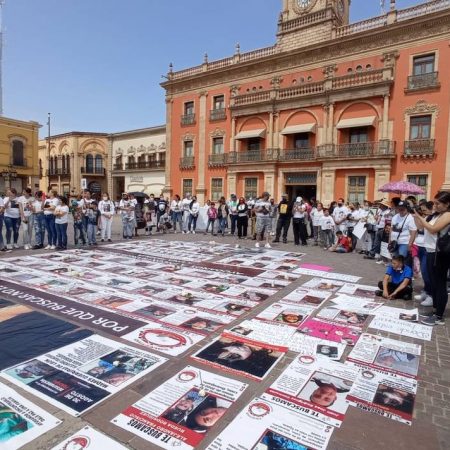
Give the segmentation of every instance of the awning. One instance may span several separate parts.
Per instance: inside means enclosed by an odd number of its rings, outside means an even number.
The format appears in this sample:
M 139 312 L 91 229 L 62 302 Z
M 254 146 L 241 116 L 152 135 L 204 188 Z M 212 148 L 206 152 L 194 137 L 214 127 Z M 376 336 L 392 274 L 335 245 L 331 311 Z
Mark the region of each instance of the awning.
M 301 133 L 315 133 L 315 129 L 316 125 L 315 123 L 310 123 L 306 124 L 289 126 L 285 127 L 281 132 L 282 135 L 296 134 Z
M 264 129 L 255 129 L 257 130 L 243 131 L 239 133 L 235 136 L 235 139 L 238 140 L 253 138 L 261 138 L 265 136 L 265 134 L 266 130 Z
M 374 116 L 371 116 L 367 117 L 363 117 L 350 119 L 346 119 L 339 121 L 336 127 L 338 129 L 361 127 L 374 126 L 374 124 L 376 117 Z

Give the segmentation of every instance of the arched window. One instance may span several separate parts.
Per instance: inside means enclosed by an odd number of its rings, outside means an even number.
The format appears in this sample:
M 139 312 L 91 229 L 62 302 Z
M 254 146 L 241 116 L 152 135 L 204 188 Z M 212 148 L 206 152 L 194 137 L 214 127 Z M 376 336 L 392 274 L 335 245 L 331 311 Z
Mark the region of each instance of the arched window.
M 97 173 L 101 173 L 103 170 L 103 159 L 101 155 L 96 155 L 95 160 L 95 172 Z
M 92 155 L 88 154 L 86 157 L 86 172 L 89 173 L 93 173 L 94 171 L 94 159 Z
M 49 171 L 52 172 L 54 171 L 54 161 L 53 157 L 50 157 L 49 162 Z
M 12 165 L 17 166 L 25 166 L 24 149 L 24 144 L 22 141 L 18 140 L 13 140 L 12 143 Z
M 66 169 L 67 173 L 70 173 L 70 156 L 68 155 L 66 155 Z
M 63 171 L 65 171 L 66 167 L 66 158 L 64 154 L 61 158 L 61 163 Z

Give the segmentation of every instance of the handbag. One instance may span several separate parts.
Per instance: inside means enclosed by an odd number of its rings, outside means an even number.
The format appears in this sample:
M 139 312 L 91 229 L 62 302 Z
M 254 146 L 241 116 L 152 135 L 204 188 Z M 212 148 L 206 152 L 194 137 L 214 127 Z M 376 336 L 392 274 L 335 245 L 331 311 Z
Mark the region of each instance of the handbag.
M 406 221 L 409 215 L 410 214 L 407 214 L 398 233 L 397 238 L 397 240 L 393 240 L 389 242 L 388 247 L 389 252 L 392 254 L 397 252 L 399 247 L 399 245 L 397 241 L 400 236 L 402 232 Z
M 440 253 L 445 253 L 450 254 L 450 225 L 448 225 L 443 233 L 440 233 L 444 230 L 441 230 L 438 234 L 438 238 L 436 244 L 436 251 Z

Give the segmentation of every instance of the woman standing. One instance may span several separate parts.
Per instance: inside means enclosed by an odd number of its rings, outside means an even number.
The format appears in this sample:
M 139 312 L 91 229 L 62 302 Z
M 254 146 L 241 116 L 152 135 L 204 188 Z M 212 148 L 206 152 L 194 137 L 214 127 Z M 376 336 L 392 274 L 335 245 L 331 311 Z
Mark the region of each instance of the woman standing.
M 31 249 L 31 244 L 33 225 L 32 207 L 32 203 L 34 199 L 31 194 L 32 194 L 32 190 L 29 188 L 25 188 L 22 193 L 22 196 L 18 198 L 20 213 L 23 245 L 25 250 Z
M 192 234 L 195 234 L 198 216 L 199 214 L 200 206 L 197 200 L 196 196 L 193 196 L 191 201 L 189 205 L 189 209 L 188 228 L 188 233 L 190 233 L 191 232 L 191 228 L 192 226 Z
M 182 203 L 179 195 L 175 195 L 171 203 L 170 208 L 171 213 L 172 217 L 172 221 L 174 229 L 174 233 L 176 233 L 177 223 L 179 224 L 180 233 L 182 230 Z
M 54 214 L 55 216 L 55 226 L 57 237 L 57 250 L 67 250 L 67 238 L 68 216 L 69 210 L 68 201 L 65 196 L 60 196 L 58 206 L 56 206 Z
M 447 282 L 447 278 L 450 267 L 450 192 L 442 191 L 437 194 L 434 199 L 434 207 L 435 213 L 432 219 L 428 221 L 427 217 L 422 217 L 413 212 L 414 221 L 419 229 L 424 229 L 424 242 L 427 252 L 427 266 L 431 280 L 431 286 L 434 312 L 422 315 L 422 323 L 431 326 L 445 324 L 444 313 L 448 301 Z M 434 247 L 435 251 L 431 251 Z
M 249 209 L 244 197 L 240 197 L 237 207 L 238 217 L 237 221 L 238 237 L 240 239 L 247 237 L 248 223 L 249 213 Z
M 113 217 L 115 210 L 114 204 L 111 200 L 109 194 L 105 192 L 103 195 L 102 199 L 99 204 L 99 208 L 101 220 L 100 224 L 101 230 L 101 242 L 104 242 L 106 238 L 111 243 L 111 232 Z
M 4 215 L 4 220 L 6 228 L 6 235 L 7 249 L 11 250 L 13 248 L 19 248 L 18 242 L 20 222 L 20 215 L 19 202 L 17 196 L 17 192 L 15 188 L 11 188 L 7 190 L 7 196 L 4 200 L 4 206 L 5 210 Z M 11 244 L 11 237 L 13 237 L 13 244 Z
M 225 197 L 221 197 L 219 201 L 219 204 L 217 210 L 218 212 L 219 230 L 218 232 L 223 236 L 225 235 L 225 229 L 227 228 L 228 224 L 228 218 L 229 210 Z
M 48 196 L 43 203 L 45 222 L 48 239 L 48 244 L 44 249 L 56 249 L 57 238 L 55 222 L 55 209 L 59 202 L 57 196 L 57 192 L 54 190 L 50 190 Z

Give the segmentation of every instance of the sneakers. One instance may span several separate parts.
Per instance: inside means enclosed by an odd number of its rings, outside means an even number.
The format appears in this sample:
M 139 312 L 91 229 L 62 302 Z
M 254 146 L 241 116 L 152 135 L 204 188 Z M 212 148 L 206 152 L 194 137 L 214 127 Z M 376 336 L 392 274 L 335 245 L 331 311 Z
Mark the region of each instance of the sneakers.
M 384 261 L 380 259 L 381 260 L 376 261 L 376 264 L 380 265 L 384 264 Z
M 55 250 L 56 248 L 55 244 L 54 246 L 53 244 L 50 248 L 51 250 Z
M 428 307 L 433 306 L 433 300 L 431 296 L 426 296 L 426 297 L 420 304 L 421 306 Z
M 270 244 L 271 243 L 266 243 L 264 247 L 267 248 L 272 248 Z
M 427 295 L 425 291 L 422 291 L 419 295 L 415 295 L 414 298 L 415 300 L 420 301 L 424 301 L 427 297 Z
M 375 259 L 375 256 L 373 256 L 369 254 L 370 255 L 366 255 L 363 257 L 364 259 L 373 260 Z
M 424 313 L 419 313 L 419 317 L 423 318 L 427 318 L 432 317 L 436 314 L 433 312 L 426 312 L 428 313 L 422 312 Z
M 194 231 L 192 231 L 192 234 L 196 234 L 196 232 Z
M 51 249 L 51 245 L 47 245 L 45 248 L 46 250 L 50 250 Z
M 256 242 L 255 245 L 256 248 L 260 248 L 260 243 L 258 242 Z
M 14 250 L 15 249 L 19 249 L 21 247 L 16 243 L 14 244 L 13 245 Z
M 445 325 L 445 320 L 443 317 L 439 317 L 435 315 L 432 316 L 427 318 L 425 318 L 422 320 L 421 321 L 422 324 L 430 326 L 441 325 Z

